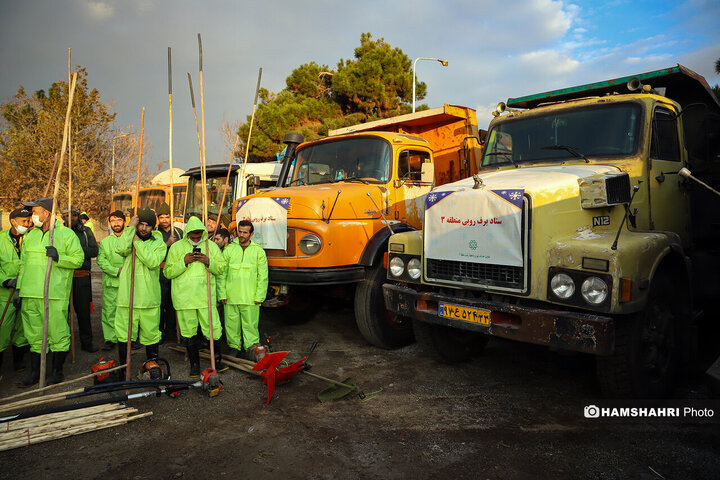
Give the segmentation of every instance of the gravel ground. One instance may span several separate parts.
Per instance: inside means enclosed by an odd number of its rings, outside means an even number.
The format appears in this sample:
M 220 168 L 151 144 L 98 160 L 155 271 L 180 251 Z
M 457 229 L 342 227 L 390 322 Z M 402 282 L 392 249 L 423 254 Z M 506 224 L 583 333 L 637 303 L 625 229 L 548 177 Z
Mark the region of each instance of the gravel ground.
M 315 395 L 327 385 L 303 373 L 278 388 L 270 405 L 265 405 L 266 389 L 259 379 L 234 369 L 222 374 L 225 389 L 213 399 L 198 391 L 182 392 L 178 398 L 149 398 L 130 402 L 132 406 L 154 415 L 126 425 L 0 453 L 0 478 L 133 478 L 281 478 L 285 479 L 386 478 L 419 478 L 526 479 L 530 478 L 645 479 L 711 479 L 720 476 L 719 424 L 670 423 L 661 421 L 612 423 L 583 419 L 583 407 L 600 399 L 591 357 L 564 355 L 539 347 L 498 340 L 491 341 L 482 357 L 464 365 L 442 365 L 421 355 L 416 344 L 390 352 L 367 345 L 356 330 L 351 309 L 335 303 L 324 308 L 313 321 L 301 325 L 281 324 L 261 318 L 261 329 L 271 334 L 275 350 L 291 350 L 289 360 L 300 358 L 315 340 L 320 344 L 310 360 L 313 372 L 333 378 L 352 377 L 369 396 L 362 402 L 355 394 L 329 403 L 320 403 Z M 101 355 L 79 352 L 75 364 L 66 363 L 66 379 L 86 374 Z M 1 373 L 0 396 L 5 397 L 22 391 L 13 385 L 20 377 L 6 360 Z M 175 379 L 187 378 L 189 368 L 183 357 L 161 345 L 160 353 L 170 361 Z M 704 398 L 704 388 L 697 379 L 690 379 L 677 390 L 677 399 Z M 95 272 L 95 339 L 99 345 L 100 276 Z M 145 350 L 133 351 L 133 365 L 139 365 Z

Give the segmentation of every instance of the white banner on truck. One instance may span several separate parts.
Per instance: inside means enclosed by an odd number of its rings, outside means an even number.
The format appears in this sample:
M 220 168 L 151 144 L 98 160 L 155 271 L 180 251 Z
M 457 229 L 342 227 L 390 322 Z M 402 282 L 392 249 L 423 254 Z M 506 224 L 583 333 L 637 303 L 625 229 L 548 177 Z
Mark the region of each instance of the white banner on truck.
M 465 189 L 457 191 L 432 192 L 427 196 L 424 229 L 424 248 L 427 258 L 523 267 L 522 240 L 521 236 L 522 206 L 524 190 L 516 189 L 491 190 L 486 189 Z
M 265 249 L 275 249 L 286 250 L 287 232 L 287 214 L 290 202 L 290 197 L 261 197 L 242 200 L 238 203 L 236 214 L 236 220 L 248 220 L 253 224 L 254 230 L 253 240 Z

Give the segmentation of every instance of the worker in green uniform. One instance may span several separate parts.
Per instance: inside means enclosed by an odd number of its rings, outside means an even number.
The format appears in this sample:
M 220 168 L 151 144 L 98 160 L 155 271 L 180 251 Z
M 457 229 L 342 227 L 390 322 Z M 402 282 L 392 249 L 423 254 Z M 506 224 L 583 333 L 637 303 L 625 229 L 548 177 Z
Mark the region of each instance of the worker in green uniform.
M 97 263 L 103 273 L 102 278 L 102 285 L 103 289 L 102 298 L 101 324 L 105 343 L 101 350 L 108 351 L 113 350 L 117 341 L 117 336 L 115 330 L 115 324 L 116 304 L 120 273 L 125 259 L 117 253 L 116 246 L 125 226 L 125 214 L 120 210 L 116 210 L 108 215 L 108 224 L 112 233 L 100 242 Z
M 165 257 L 167 248 L 159 232 L 153 231 L 156 221 L 156 213 L 147 207 L 139 211 L 137 216 L 133 216 L 128 225 L 116 243 L 116 252 L 124 259 L 120 273 L 116 305 L 115 330 L 118 344 L 119 362 L 124 363 L 126 359 L 129 321 L 130 291 L 133 287 L 132 341 L 139 338 L 140 344 L 145 345 L 147 359 L 158 357 L 161 336 L 159 327 L 161 298 L 159 278 L 159 268 Z M 134 247 L 135 253 L 134 280 L 133 282 L 132 253 Z
M 80 215 L 80 219 L 84 226 L 94 232 L 94 224 L 92 220 L 89 217 L 87 213 L 83 211 Z
M 32 228 L 31 211 L 24 207 L 13 210 L 9 216 L 11 226 L 10 230 L 0 232 L 0 316 L 4 308 L 5 312 L 0 329 L 0 367 L 2 363 L 4 352 L 12 342 L 12 350 L 14 369 L 19 372 L 25 368 L 24 361 L 25 352 L 29 349 L 27 340 L 23 334 L 22 323 L 19 313 L 15 306 L 19 299 L 14 300 L 20 263 L 20 253 L 24 235 Z
M 25 387 L 30 386 L 39 380 L 40 366 L 43 337 L 44 289 L 48 257 L 52 259 L 48 289 L 49 309 L 47 345 L 52 355 L 52 375 L 49 384 L 60 383 L 63 379 L 63 365 L 70 346 L 70 333 L 67 316 L 70 291 L 74 270 L 80 267 L 84 260 L 84 253 L 76 234 L 70 229 L 65 227 L 51 215 L 53 204 L 53 199 L 45 197 L 22 205 L 32 208 L 32 221 L 36 227 L 27 234 L 21 247 L 20 268 L 17 285 L 22 302 L 21 313 L 24 333 L 30 345 L 31 370 L 18 386 Z M 49 245 L 49 230 L 52 221 L 55 221 L 53 245 Z
M 199 360 L 200 339 L 197 333 L 199 324 L 204 336 L 209 339 L 208 294 L 207 271 L 210 271 L 210 305 L 212 313 L 213 339 L 218 340 L 223 332 L 216 307 L 216 278 L 225 272 L 226 264 L 221 251 L 215 243 L 208 240 L 208 232 L 200 219 L 192 216 L 188 221 L 183 238 L 170 247 L 164 269 L 165 276 L 171 280 L 171 289 L 173 304 L 176 310 L 181 334 L 187 341 L 187 348 L 190 365 L 190 376 L 195 377 L 200 375 Z M 218 372 L 229 368 L 221 363 L 220 344 L 216 343 L 215 353 L 216 368 Z
M 81 349 L 92 354 L 98 351 L 98 347 L 93 342 L 91 319 L 92 305 L 92 289 L 91 272 L 92 258 L 98 257 L 98 245 L 92 230 L 86 227 L 79 219 L 80 211 L 77 207 L 71 206 L 71 216 L 68 216 L 68 208 L 63 213 L 63 219 L 65 226 L 71 228 L 78 238 L 85 255 L 83 263 L 73 274 L 72 285 L 72 304 L 77 319 Z
M 228 344 L 233 350 L 242 351 L 244 346 L 245 356 L 257 362 L 264 354 L 266 349 L 260 344 L 259 329 L 259 308 L 266 297 L 268 285 L 268 264 L 264 249 L 250 239 L 255 229 L 249 220 L 240 220 L 237 225 L 237 238 L 223 249 L 223 255 L 228 265 L 225 273 L 220 280 L 219 296 L 225 310 L 225 332 Z
M 172 303 L 171 290 L 171 281 L 165 277 L 164 273 L 165 259 L 160 268 L 161 302 L 161 314 L 160 327 L 163 340 L 170 340 L 177 341 L 176 324 L 176 313 Z M 156 229 L 162 236 L 163 240 L 168 248 L 174 243 L 182 238 L 182 230 L 174 226 L 170 211 L 170 206 L 164 202 L 158 207 L 157 216 L 158 225 Z

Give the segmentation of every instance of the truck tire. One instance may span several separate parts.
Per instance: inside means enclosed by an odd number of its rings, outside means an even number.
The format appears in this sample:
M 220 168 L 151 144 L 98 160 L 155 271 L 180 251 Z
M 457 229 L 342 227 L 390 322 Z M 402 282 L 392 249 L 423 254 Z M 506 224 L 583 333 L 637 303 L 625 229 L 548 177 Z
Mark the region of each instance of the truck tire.
M 358 328 L 362 336 L 371 344 L 381 348 L 389 349 L 401 347 L 409 344 L 414 341 L 411 319 L 386 310 L 382 289 L 382 285 L 387 282 L 386 275 L 386 270 L 381 263 L 368 269 L 366 278 L 359 283 L 356 288 L 354 301 L 355 317 Z
M 603 395 L 609 398 L 659 398 L 667 396 L 671 391 L 681 360 L 679 328 L 683 311 L 683 299 L 678 299 L 678 294 L 669 276 L 663 275 L 653 280 L 645 309 L 641 312 L 623 317 L 617 317 L 615 321 L 615 347 L 613 355 L 596 357 L 597 377 Z
M 440 362 L 447 363 L 458 363 L 467 362 L 482 354 L 489 340 L 489 336 L 477 333 L 424 322 L 413 318 L 413 328 L 418 345 L 423 353 Z

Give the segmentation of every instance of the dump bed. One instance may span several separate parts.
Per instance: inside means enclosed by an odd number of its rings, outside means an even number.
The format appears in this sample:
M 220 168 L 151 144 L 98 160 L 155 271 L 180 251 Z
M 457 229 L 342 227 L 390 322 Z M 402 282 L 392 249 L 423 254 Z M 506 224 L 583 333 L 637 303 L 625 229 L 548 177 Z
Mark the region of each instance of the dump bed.
M 365 123 L 329 131 L 329 136 L 334 136 L 373 131 L 393 132 L 418 136 L 429 142 L 433 151 L 436 184 L 444 184 L 468 177 L 477 172 L 481 159 L 482 148 L 477 139 L 484 140 L 486 131 L 478 129 L 475 110 L 467 107 L 450 105 L 404 115 Z

